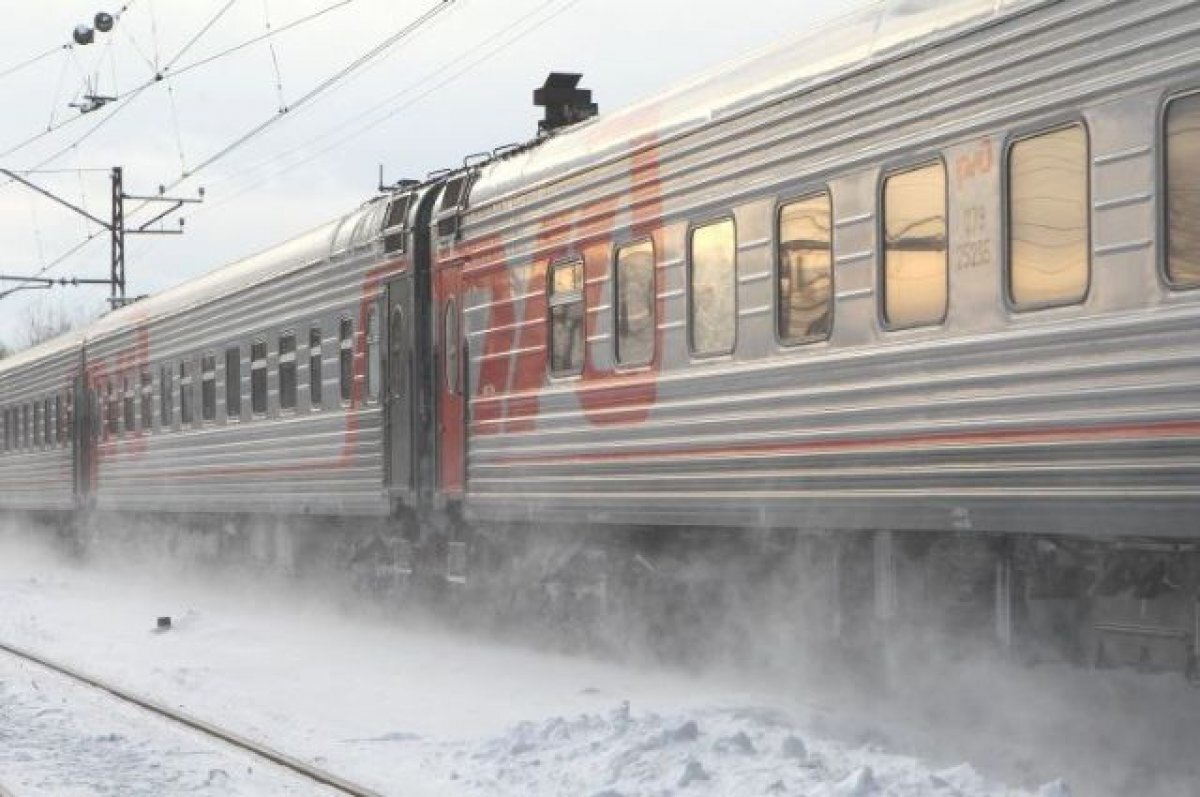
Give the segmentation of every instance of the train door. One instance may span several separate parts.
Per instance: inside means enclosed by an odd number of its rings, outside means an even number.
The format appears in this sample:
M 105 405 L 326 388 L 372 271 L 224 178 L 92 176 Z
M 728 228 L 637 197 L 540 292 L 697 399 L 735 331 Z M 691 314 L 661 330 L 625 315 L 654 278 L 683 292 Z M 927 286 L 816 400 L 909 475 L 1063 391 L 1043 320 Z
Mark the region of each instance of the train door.
M 410 499 L 416 486 L 414 482 L 414 461 L 416 448 L 413 433 L 414 383 L 412 369 L 413 342 L 411 332 L 412 327 L 413 297 L 412 275 L 408 273 L 390 282 L 387 288 L 387 377 L 385 407 L 386 438 L 388 442 L 388 485 L 393 499 Z
M 82 509 L 91 505 L 96 465 L 96 442 L 93 425 L 97 422 L 94 394 L 86 380 L 86 354 L 81 359 L 79 374 L 72 379 L 71 400 L 68 410 L 71 416 L 69 427 L 71 437 L 73 486 L 77 507 Z
M 431 252 L 429 230 L 433 203 L 441 184 L 433 184 L 407 194 L 399 194 L 391 200 L 384 230 L 385 255 L 407 259 L 407 267 L 387 283 L 387 292 L 385 414 L 385 459 L 388 490 L 393 502 L 416 508 L 427 503 L 436 483 L 435 459 L 436 424 L 431 335 L 436 315 L 432 306 Z
M 439 408 L 440 474 L 439 482 L 445 497 L 461 499 L 465 483 L 466 454 L 465 403 L 465 379 L 466 363 L 463 354 L 462 313 L 460 289 L 461 283 L 461 270 L 455 267 L 443 271 L 439 276 L 439 357 L 440 363 Z

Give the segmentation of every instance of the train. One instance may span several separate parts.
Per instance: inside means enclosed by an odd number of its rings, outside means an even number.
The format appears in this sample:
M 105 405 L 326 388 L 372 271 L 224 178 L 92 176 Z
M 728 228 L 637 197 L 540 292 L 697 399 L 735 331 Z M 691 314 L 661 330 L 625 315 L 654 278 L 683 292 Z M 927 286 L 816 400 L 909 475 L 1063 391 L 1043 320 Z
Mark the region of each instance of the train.
M 542 564 L 613 597 L 632 583 L 687 581 L 696 561 L 751 557 L 759 570 L 790 557 L 809 561 L 804 587 L 825 596 L 810 620 L 834 636 L 876 636 L 931 607 L 955 632 L 1086 664 L 1175 671 L 1200 679 L 1200 65 L 1200 3 L 1193 0 L 884 0 L 623 110 L 598 116 L 570 74 L 546 84 L 547 119 L 538 138 L 384 190 L 354 211 L 289 242 L 123 308 L 73 333 L 0 361 L 0 510 L 43 517 L 167 516 L 252 536 L 256 520 L 284 521 L 280 551 L 316 544 L 356 562 L 377 548 L 398 574 L 423 571 L 448 584 L 474 583 L 541 542 L 562 547 Z

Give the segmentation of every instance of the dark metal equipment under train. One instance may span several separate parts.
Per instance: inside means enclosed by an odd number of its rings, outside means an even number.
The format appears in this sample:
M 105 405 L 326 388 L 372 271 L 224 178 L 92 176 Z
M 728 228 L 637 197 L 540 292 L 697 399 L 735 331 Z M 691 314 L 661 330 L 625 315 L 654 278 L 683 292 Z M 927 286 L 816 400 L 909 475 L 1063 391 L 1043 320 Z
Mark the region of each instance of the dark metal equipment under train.
M 128 515 L 294 520 L 329 539 L 368 528 L 399 570 L 432 569 L 450 582 L 467 582 L 501 562 L 511 541 L 570 541 L 570 568 L 603 570 L 619 559 L 652 579 L 685 569 L 664 564 L 741 547 L 768 563 L 785 551 L 821 561 L 828 630 L 888 626 L 929 605 L 951 626 L 1087 662 L 1197 672 L 1200 643 L 1200 3 L 1175 0 L 892 0 L 628 109 L 593 119 L 587 103 L 555 110 L 542 136 L 417 183 L 405 183 L 307 235 L 120 310 L 79 331 L 0 361 L 0 509 L 49 517 Z M 569 79 L 544 96 L 576 98 Z

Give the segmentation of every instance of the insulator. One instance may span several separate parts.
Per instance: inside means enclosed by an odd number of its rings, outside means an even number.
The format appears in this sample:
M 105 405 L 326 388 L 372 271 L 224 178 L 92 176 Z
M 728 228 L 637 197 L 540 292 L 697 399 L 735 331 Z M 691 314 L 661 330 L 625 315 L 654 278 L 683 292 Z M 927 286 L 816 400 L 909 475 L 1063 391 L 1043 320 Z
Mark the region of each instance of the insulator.
M 103 33 L 107 33 L 111 31 L 115 24 L 115 20 L 113 16 L 106 12 L 98 12 L 94 18 L 94 23 L 95 29 Z
M 84 24 L 80 24 L 75 27 L 73 34 L 73 38 L 76 44 L 83 46 L 93 43 L 94 39 L 94 30 L 90 27 Z

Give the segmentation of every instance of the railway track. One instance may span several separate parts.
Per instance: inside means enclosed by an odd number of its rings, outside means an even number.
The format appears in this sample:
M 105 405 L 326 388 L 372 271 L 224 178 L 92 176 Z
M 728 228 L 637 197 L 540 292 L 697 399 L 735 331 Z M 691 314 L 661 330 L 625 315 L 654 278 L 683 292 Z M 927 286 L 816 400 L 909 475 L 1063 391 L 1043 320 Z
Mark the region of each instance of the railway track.
M 0 652 L 57 674 L 73 682 L 107 694 L 116 699 L 217 741 L 226 746 L 251 755 L 310 781 L 350 797 L 381 797 L 378 792 L 350 781 L 258 742 L 134 693 L 22 648 L 0 641 Z M 1 784 L 0 797 L 16 797 Z

